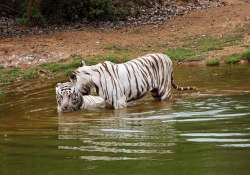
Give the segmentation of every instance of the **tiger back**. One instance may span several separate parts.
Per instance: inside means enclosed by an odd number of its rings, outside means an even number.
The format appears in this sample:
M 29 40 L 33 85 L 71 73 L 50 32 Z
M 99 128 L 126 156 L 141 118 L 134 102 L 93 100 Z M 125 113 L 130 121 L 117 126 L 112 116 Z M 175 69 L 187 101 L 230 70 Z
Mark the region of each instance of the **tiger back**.
M 136 100 L 143 97 L 147 92 L 151 92 L 153 97 L 158 100 L 162 100 L 169 99 L 171 95 L 171 86 L 178 90 L 192 90 L 192 87 L 184 88 L 186 87 L 180 87 L 175 84 L 173 80 L 173 64 L 171 60 L 167 55 L 157 53 L 155 54 L 148 54 L 121 64 L 116 64 L 109 61 L 105 61 L 104 63 L 100 63 L 96 65 L 90 66 L 85 65 L 79 68 L 74 71 L 71 77 L 71 81 L 75 84 L 76 88 L 83 94 L 90 94 L 90 89 L 95 87 L 97 94 L 104 99 L 106 103 L 111 105 L 116 109 L 122 108 L 127 106 L 127 102 L 131 101 Z

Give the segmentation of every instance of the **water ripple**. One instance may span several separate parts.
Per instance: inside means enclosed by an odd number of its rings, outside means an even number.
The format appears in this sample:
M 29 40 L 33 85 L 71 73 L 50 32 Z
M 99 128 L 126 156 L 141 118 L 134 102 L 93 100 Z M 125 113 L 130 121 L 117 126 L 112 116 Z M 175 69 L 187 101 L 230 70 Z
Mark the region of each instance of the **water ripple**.
M 111 132 L 126 133 L 141 133 L 145 131 L 134 130 L 122 129 L 100 129 L 101 131 L 106 132 Z
M 213 138 L 189 138 L 191 139 L 187 139 L 187 141 L 196 142 L 246 142 L 250 141 L 250 139 L 223 139 L 219 138 L 221 139 Z
M 226 147 L 230 147 L 243 148 L 250 148 L 250 143 L 246 143 L 248 144 L 227 144 L 219 145 L 217 146 Z
M 250 135 L 249 133 L 183 133 L 185 134 L 180 134 L 181 136 L 196 137 L 222 137 L 237 136 L 243 136 Z

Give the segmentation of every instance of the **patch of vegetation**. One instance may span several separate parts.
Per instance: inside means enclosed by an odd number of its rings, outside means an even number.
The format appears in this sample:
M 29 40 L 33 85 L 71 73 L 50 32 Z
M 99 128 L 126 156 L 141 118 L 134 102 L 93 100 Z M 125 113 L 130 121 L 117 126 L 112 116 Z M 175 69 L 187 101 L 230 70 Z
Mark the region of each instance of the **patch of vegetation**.
M 171 59 L 179 61 L 183 61 L 185 59 L 189 59 L 196 56 L 196 54 L 193 50 L 189 49 L 181 48 L 175 48 L 173 49 L 169 49 L 165 52 L 166 56 L 167 54 Z
M 110 61 L 114 63 L 120 63 L 124 62 L 128 60 L 128 58 L 126 57 L 121 58 L 121 56 L 119 57 L 115 55 L 109 54 L 110 55 L 99 56 L 95 56 L 91 58 L 86 59 L 86 64 L 88 65 L 92 65 L 97 64 L 101 62 L 108 61 Z
M 17 79 L 17 76 L 18 78 L 20 73 L 21 75 L 20 69 L 15 68 L 13 69 L 1 69 L 0 78 L 0 83 L 6 83 L 11 82 Z
M 241 59 L 244 59 L 250 61 L 250 49 L 246 51 L 241 55 Z
M 17 24 L 20 25 L 26 26 L 29 25 L 29 19 L 27 18 L 21 17 L 23 18 L 17 18 L 16 21 Z
M 221 38 L 218 38 L 210 36 L 204 36 L 195 38 L 193 39 L 191 38 L 185 39 L 189 41 L 182 46 L 186 48 L 191 48 L 195 49 L 198 53 L 204 53 L 215 50 L 221 50 L 225 47 L 230 46 L 237 44 L 241 42 L 243 38 L 243 36 L 244 35 L 236 33 L 238 34 L 227 35 Z
M 41 65 L 34 68 L 25 69 L 15 68 L 0 68 L 0 84 L 3 84 L 12 82 L 17 80 L 28 79 L 33 79 L 38 77 L 39 75 L 39 71 L 45 72 L 45 74 L 47 73 L 57 75 L 62 73 L 66 75 L 67 75 L 75 69 L 81 66 L 81 62 L 83 59 L 82 57 L 75 55 L 73 55 L 70 62 L 52 63 L 46 63 Z M 124 57 L 117 57 L 114 55 L 106 55 L 102 56 L 98 56 L 86 58 L 85 61 L 87 65 L 91 65 L 106 61 L 110 61 L 115 63 L 119 63 L 124 62 L 128 60 L 128 58 Z
M 25 69 L 16 68 L 12 68 L 10 69 L 0 69 L 0 83 L 3 84 L 15 81 L 15 80 L 24 79 L 33 79 L 39 76 L 38 75 L 38 74 L 36 69 L 35 68 Z
M 110 51 L 105 55 L 103 56 L 96 56 L 98 57 L 93 59 L 95 59 L 106 60 L 111 61 L 115 63 L 119 63 L 124 62 L 130 59 L 128 58 L 131 58 L 131 55 L 132 53 L 130 49 L 126 47 L 122 47 L 117 45 L 107 45 L 107 46 L 103 48 Z
M 81 57 L 74 57 L 72 61 L 68 63 L 46 63 L 41 65 L 40 67 L 47 70 L 52 73 L 57 73 L 62 72 L 66 74 L 67 74 L 78 67 L 81 66 L 81 59 L 82 61 Z
M 83 60 L 79 57 L 76 56 L 72 57 L 72 61 L 67 63 L 48 63 L 38 66 L 34 68 L 25 69 L 15 68 L 1 68 L 0 71 L 0 84 L 4 84 L 12 82 L 18 80 L 29 79 L 33 79 L 38 77 L 39 75 L 39 70 L 44 69 L 49 72 L 52 73 L 56 74 L 59 73 L 63 73 L 67 74 L 78 67 L 81 66 L 81 60 Z
M 4 90 L 3 92 L 0 88 L 0 98 L 4 96 L 5 95 Z
M 38 73 L 37 69 L 33 68 L 29 68 L 31 69 L 24 70 L 22 71 L 21 78 L 24 79 L 33 79 L 38 77 Z
M 239 62 L 241 57 L 240 55 L 235 54 L 233 55 L 232 55 L 225 57 L 224 61 L 225 59 L 225 63 L 230 64 L 235 64 Z
M 123 47 L 116 45 L 112 44 L 114 45 L 108 45 L 104 47 L 105 50 L 109 50 L 121 52 L 122 51 L 123 52 L 127 52 L 130 50 L 128 48 L 124 47 Z
M 198 40 L 195 45 L 196 45 L 196 48 L 201 52 L 206 52 L 216 50 L 222 50 L 223 48 L 221 44 L 221 41 L 219 39 L 210 37 L 203 37 L 199 39 Z
M 243 37 L 244 37 L 242 33 L 236 33 L 238 34 L 227 35 L 223 37 L 221 43 L 222 41 L 222 46 L 232 46 L 238 44 L 242 41 Z
M 213 59 L 207 60 L 206 65 L 209 66 L 218 66 L 220 63 L 219 59 L 215 58 Z

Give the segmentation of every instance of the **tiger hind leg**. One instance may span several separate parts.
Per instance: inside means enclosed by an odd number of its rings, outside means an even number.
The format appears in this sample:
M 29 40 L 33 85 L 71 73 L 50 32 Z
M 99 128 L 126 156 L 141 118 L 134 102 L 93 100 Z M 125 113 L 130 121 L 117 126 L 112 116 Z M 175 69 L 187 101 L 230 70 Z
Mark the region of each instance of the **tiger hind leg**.
M 151 94 L 153 97 L 154 98 L 157 100 L 161 100 L 162 101 L 163 100 L 170 99 L 171 95 L 171 93 L 170 89 L 166 91 L 162 92 L 161 92 L 157 89 L 155 89 L 151 91 Z

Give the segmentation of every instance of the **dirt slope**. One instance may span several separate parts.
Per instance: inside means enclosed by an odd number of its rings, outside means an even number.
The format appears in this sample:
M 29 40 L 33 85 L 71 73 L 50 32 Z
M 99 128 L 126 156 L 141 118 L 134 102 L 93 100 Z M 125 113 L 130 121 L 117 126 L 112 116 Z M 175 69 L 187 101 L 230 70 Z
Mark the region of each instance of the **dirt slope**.
M 130 48 L 133 52 L 133 56 L 137 56 L 141 55 L 145 52 L 161 52 L 170 47 L 177 46 L 184 39 L 192 36 L 201 35 L 221 36 L 231 32 L 240 27 L 246 24 L 250 24 L 250 1 L 236 0 L 226 0 L 226 6 L 191 12 L 190 14 L 183 16 L 176 17 L 160 26 L 144 26 L 133 28 L 125 28 L 117 30 L 109 31 L 91 29 L 87 29 L 83 31 L 76 31 L 56 33 L 48 35 L 30 36 L 19 38 L 9 38 L 0 40 L 0 64 L 7 66 L 16 66 L 25 67 L 41 63 L 66 59 L 72 55 L 82 55 L 83 57 L 87 56 L 104 54 L 108 52 L 106 48 L 113 46 L 117 46 L 125 48 Z M 221 51 L 216 51 L 209 54 L 211 55 L 220 55 L 242 51 L 241 47 L 236 46 L 227 48 Z M 246 45 L 250 43 L 250 33 L 245 33 L 244 41 Z

